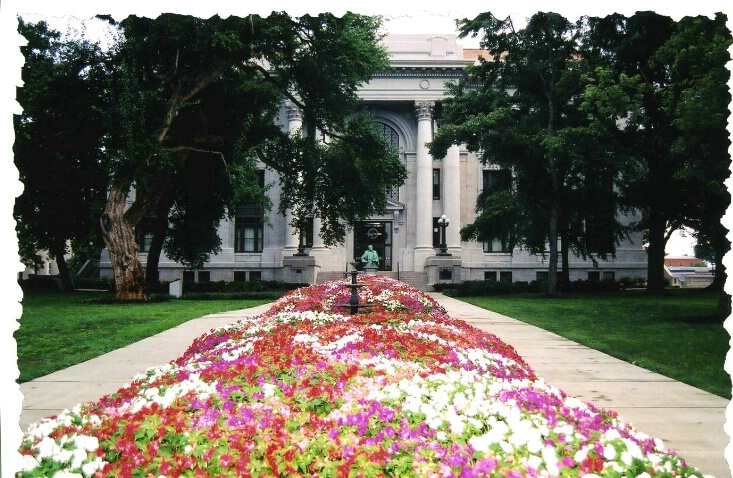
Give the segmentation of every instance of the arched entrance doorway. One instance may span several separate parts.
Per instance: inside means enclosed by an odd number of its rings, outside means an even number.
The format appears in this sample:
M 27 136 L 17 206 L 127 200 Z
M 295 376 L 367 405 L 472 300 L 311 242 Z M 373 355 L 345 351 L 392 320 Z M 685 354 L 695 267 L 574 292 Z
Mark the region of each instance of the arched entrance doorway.
M 392 221 L 363 221 L 355 223 L 354 232 L 354 243 L 353 256 L 356 261 L 360 261 L 362 255 L 369 245 L 372 245 L 380 258 L 379 265 L 379 270 L 392 271 Z M 362 270 L 361 265 L 357 269 Z

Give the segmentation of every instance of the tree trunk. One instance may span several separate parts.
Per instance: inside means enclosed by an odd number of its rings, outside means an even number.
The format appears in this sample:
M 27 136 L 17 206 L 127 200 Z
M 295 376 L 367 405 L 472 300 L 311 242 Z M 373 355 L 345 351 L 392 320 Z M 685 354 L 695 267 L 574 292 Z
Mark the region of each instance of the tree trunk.
M 174 199 L 175 188 L 166 183 L 165 190 L 155 205 L 155 221 L 153 229 L 153 239 L 148 251 L 146 267 L 146 287 L 148 291 L 158 287 L 159 283 L 159 262 L 168 229 L 168 218 Z
M 147 291 L 152 291 L 157 289 L 159 285 L 159 261 L 165 239 L 165 231 L 161 232 L 157 230 L 153 232 L 153 236 L 147 256 L 145 279 L 145 286 Z
M 548 233 L 550 258 L 549 259 L 548 285 L 547 294 L 548 297 L 557 297 L 558 293 L 557 285 L 558 281 L 557 267 L 558 265 L 558 250 L 557 245 L 558 239 L 559 207 L 559 194 L 560 188 L 559 175 L 556 167 L 554 158 L 549 158 L 549 167 L 552 185 L 550 210 L 549 211 L 549 229 Z
M 69 271 L 64 256 L 64 247 L 52 247 L 49 251 L 50 255 L 55 259 L 59 270 L 59 277 L 61 281 L 62 291 L 66 292 L 74 290 L 73 283 L 71 279 Z
M 649 245 L 647 251 L 648 260 L 647 279 L 647 292 L 654 294 L 662 294 L 666 286 L 664 274 L 664 263 L 666 239 L 666 221 L 662 218 L 660 213 L 652 206 L 650 213 L 648 235 L 648 241 Z
M 558 263 L 557 230 L 558 208 L 556 203 L 554 200 L 550 209 L 549 228 L 549 250 L 550 254 L 549 261 L 548 286 L 547 293 L 548 297 L 556 297 L 558 293 L 557 285 L 558 281 L 558 272 L 557 267 Z
M 569 242 L 567 238 L 567 232 L 561 234 L 561 239 L 560 237 L 561 245 L 561 272 L 558 280 L 559 284 L 569 284 L 570 280 L 569 261 Z
M 123 301 L 142 300 L 147 300 L 147 296 L 144 291 L 144 274 L 138 257 L 133 226 L 125 219 L 125 212 L 126 200 L 129 189 L 129 185 L 114 183 L 110 191 L 105 210 L 100 220 L 104 242 L 109 253 L 113 274 L 115 288 L 114 299 Z
M 723 263 L 723 259 L 726 252 L 727 251 L 716 248 L 715 253 L 715 268 L 713 285 L 719 292 L 719 296 L 716 314 L 718 317 L 724 320 L 731 315 L 731 296 L 725 292 L 724 287 L 727 277 L 726 268 Z

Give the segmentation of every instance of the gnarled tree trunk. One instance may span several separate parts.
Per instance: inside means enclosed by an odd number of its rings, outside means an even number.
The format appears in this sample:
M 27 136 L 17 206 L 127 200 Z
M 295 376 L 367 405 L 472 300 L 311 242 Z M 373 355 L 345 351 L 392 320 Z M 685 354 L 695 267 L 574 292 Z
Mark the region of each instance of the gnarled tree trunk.
M 110 256 L 115 287 L 114 299 L 127 301 L 134 300 L 147 300 L 147 296 L 144 291 L 144 274 L 138 257 L 133 225 L 128 222 L 125 216 L 126 197 L 130 189 L 128 185 L 114 183 L 109 193 L 106 207 L 100 221 L 104 241 Z

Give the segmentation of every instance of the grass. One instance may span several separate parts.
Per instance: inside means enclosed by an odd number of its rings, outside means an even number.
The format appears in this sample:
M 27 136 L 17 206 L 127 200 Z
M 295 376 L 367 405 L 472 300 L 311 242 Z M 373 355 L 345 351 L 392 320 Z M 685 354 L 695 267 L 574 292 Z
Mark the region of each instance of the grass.
M 664 296 L 652 296 L 639 289 L 612 293 L 569 294 L 559 299 L 549 299 L 543 296 L 527 294 L 510 296 L 464 297 L 460 299 L 478 306 L 542 328 L 594 349 L 725 398 L 731 399 L 731 377 L 724 369 L 725 358 L 729 348 L 729 336 L 721 320 L 713 317 L 717 303 L 717 294 L 706 290 L 669 290 Z
M 177 300 L 162 302 L 130 304 L 107 304 L 89 303 L 96 299 L 112 298 L 109 292 L 74 292 L 64 293 L 48 290 L 26 290 L 22 301 L 23 309 L 19 328 L 15 333 L 18 351 L 19 383 L 25 382 L 101 355 L 177 326 L 189 320 L 208 314 L 253 307 L 270 301 L 266 300 Z

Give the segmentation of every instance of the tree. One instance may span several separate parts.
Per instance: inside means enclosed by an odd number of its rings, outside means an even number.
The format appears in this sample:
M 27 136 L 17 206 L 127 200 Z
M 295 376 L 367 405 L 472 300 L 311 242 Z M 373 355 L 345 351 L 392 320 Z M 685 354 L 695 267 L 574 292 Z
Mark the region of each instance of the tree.
M 477 205 L 478 219 L 460 231 L 464 240 L 492 240 L 497 233 L 509 238 L 509 246 L 520 245 L 537 254 L 549 253 L 548 296 L 557 295 L 558 267 L 558 239 L 562 237 L 565 260 L 570 248 L 581 254 L 614 253 L 614 238 L 623 232 L 615 218 L 614 190 L 608 186 L 615 177 L 615 169 L 620 167 L 597 144 L 594 130 L 588 127 L 580 108 L 584 68 L 577 47 L 581 28 L 555 13 L 538 13 L 530 18 L 526 28 L 515 32 L 511 19 L 499 20 L 490 13 L 484 13 L 471 20 L 460 21 L 461 36 L 481 35 L 481 45 L 490 55 L 476 66 L 468 67 L 465 77 L 455 85 L 449 85 L 451 96 L 444 101 L 440 127 L 431 146 L 431 154 L 442 158 L 451 144 L 465 144 L 469 150 L 480 153 L 484 164 L 494 163 L 512 171 L 512 189 L 482 195 Z M 601 250 L 588 247 L 588 213 L 593 210 L 578 208 L 584 204 L 607 204 L 613 213 L 604 215 L 606 239 Z M 588 191 L 597 190 L 599 181 L 603 182 L 606 195 L 591 198 Z M 578 194 L 586 196 L 586 201 L 579 201 Z
M 685 225 L 695 229 L 698 243 L 712 250 L 713 261 L 716 265 L 714 286 L 720 293 L 718 316 L 727 318 L 731 311 L 730 297 L 724 290 L 726 271 L 722 258 L 730 249 L 730 242 L 726 237 L 728 229 L 720 222 L 730 203 L 730 194 L 724 182 L 730 173 L 731 158 L 728 152 L 731 143 L 727 129 L 731 96 L 727 85 L 731 75 L 726 65 L 731 59 L 728 50 L 732 44 L 731 33 L 726 26 L 726 15 L 718 14 L 712 19 L 705 17 L 686 17 L 677 22 L 674 34 L 656 53 L 655 60 L 669 66 L 669 73 L 672 79 L 672 87 L 663 92 L 664 100 L 672 111 L 674 125 L 680 133 L 671 147 L 673 153 L 683 158 L 674 177 L 683 183 Z
M 176 15 L 163 15 L 155 20 L 133 17 L 121 21 L 122 40 L 113 50 L 116 66 L 108 75 L 116 109 L 111 112 L 115 123 L 108 133 L 105 144 L 110 166 L 111 187 L 100 223 L 113 268 L 117 299 L 145 299 L 142 270 L 137 256 L 134 228 L 160 199 L 173 172 L 183 170 L 186 158 L 194 152 L 230 165 L 251 163 L 254 155 L 282 175 L 285 200 L 281 206 L 296 209 L 296 222 L 302 221 L 305 210 L 323 217 L 325 243 L 343 238 L 343 220 L 350 222 L 385 206 L 385 190 L 404 181 L 406 174 L 395 153 L 387 148 L 374 129 L 364 126 L 364 118 L 350 118 L 357 106 L 356 88 L 386 65 L 386 53 L 378 44 L 378 19 L 348 13 L 339 18 L 329 14 L 294 19 L 283 13 L 274 13 L 265 19 L 257 16 L 201 19 Z M 271 101 L 242 121 L 225 125 L 237 129 L 240 141 L 202 146 L 176 133 L 187 109 L 206 109 L 210 100 L 206 93 L 216 88 L 237 88 L 238 101 L 255 101 L 260 94 Z M 308 134 L 305 139 L 290 137 L 275 126 L 275 110 L 284 96 L 303 108 Z M 335 186 L 344 170 L 354 175 L 351 182 L 370 181 L 371 189 L 344 188 L 338 202 L 330 203 L 334 198 L 318 189 L 319 180 Z M 319 146 L 315 140 L 316 129 L 335 139 L 329 148 Z M 129 209 L 125 201 L 134 185 L 136 196 Z M 334 157 L 334 152 L 348 148 L 355 155 Z M 351 167 L 370 159 L 373 169 Z
M 664 289 L 664 246 L 674 230 L 686 225 L 713 236 L 721 252 L 729 247 L 719 222 L 730 199 L 723 185 L 729 166 L 726 121 L 730 96 L 726 88 L 728 73 L 725 66 L 730 38 L 723 15 L 712 20 L 701 17 L 674 22 L 670 18 L 651 12 L 640 12 L 629 18 L 618 15 L 589 19 L 583 52 L 584 57 L 596 59 L 599 66 L 597 78 L 608 79 L 625 90 L 625 101 L 616 101 L 617 118 L 624 117 L 623 126 L 606 125 L 637 161 L 641 173 L 623 184 L 623 194 L 642 211 L 643 218 L 638 227 L 645 231 L 648 244 L 648 292 L 658 293 Z M 599 108 L 612 108 L 613 101 L 600 95 L 591 100 Z
M 37 251 L 45 249 L 57 262 L 64 291 L 73 287 L 64 256 L 68 251 L 68 241 L 86 244 L 94 240 L 93 227 L 97 222 L 104 200 L 106 177 L 100 160 L 101 140 L 103 134 L 105 99 L 99 79 L 102 54 L 96 46 L 81 40 L 62 40 L 60 33 L 49 29 L 45 21 L 30 25 L 19 18 L 19 31 L 28 41 L 28 45 L 21 48 L 26 62 L 22 71 L 24 87 L 18 89 L 18 100 L 24 112 L 14 118 L 16 137 L 14 148 L 15 162 L 24 186 L 24 192 L 16 201 L 14 213 L 18 226 L 18 235 L 22 250 L 32 262 Z

